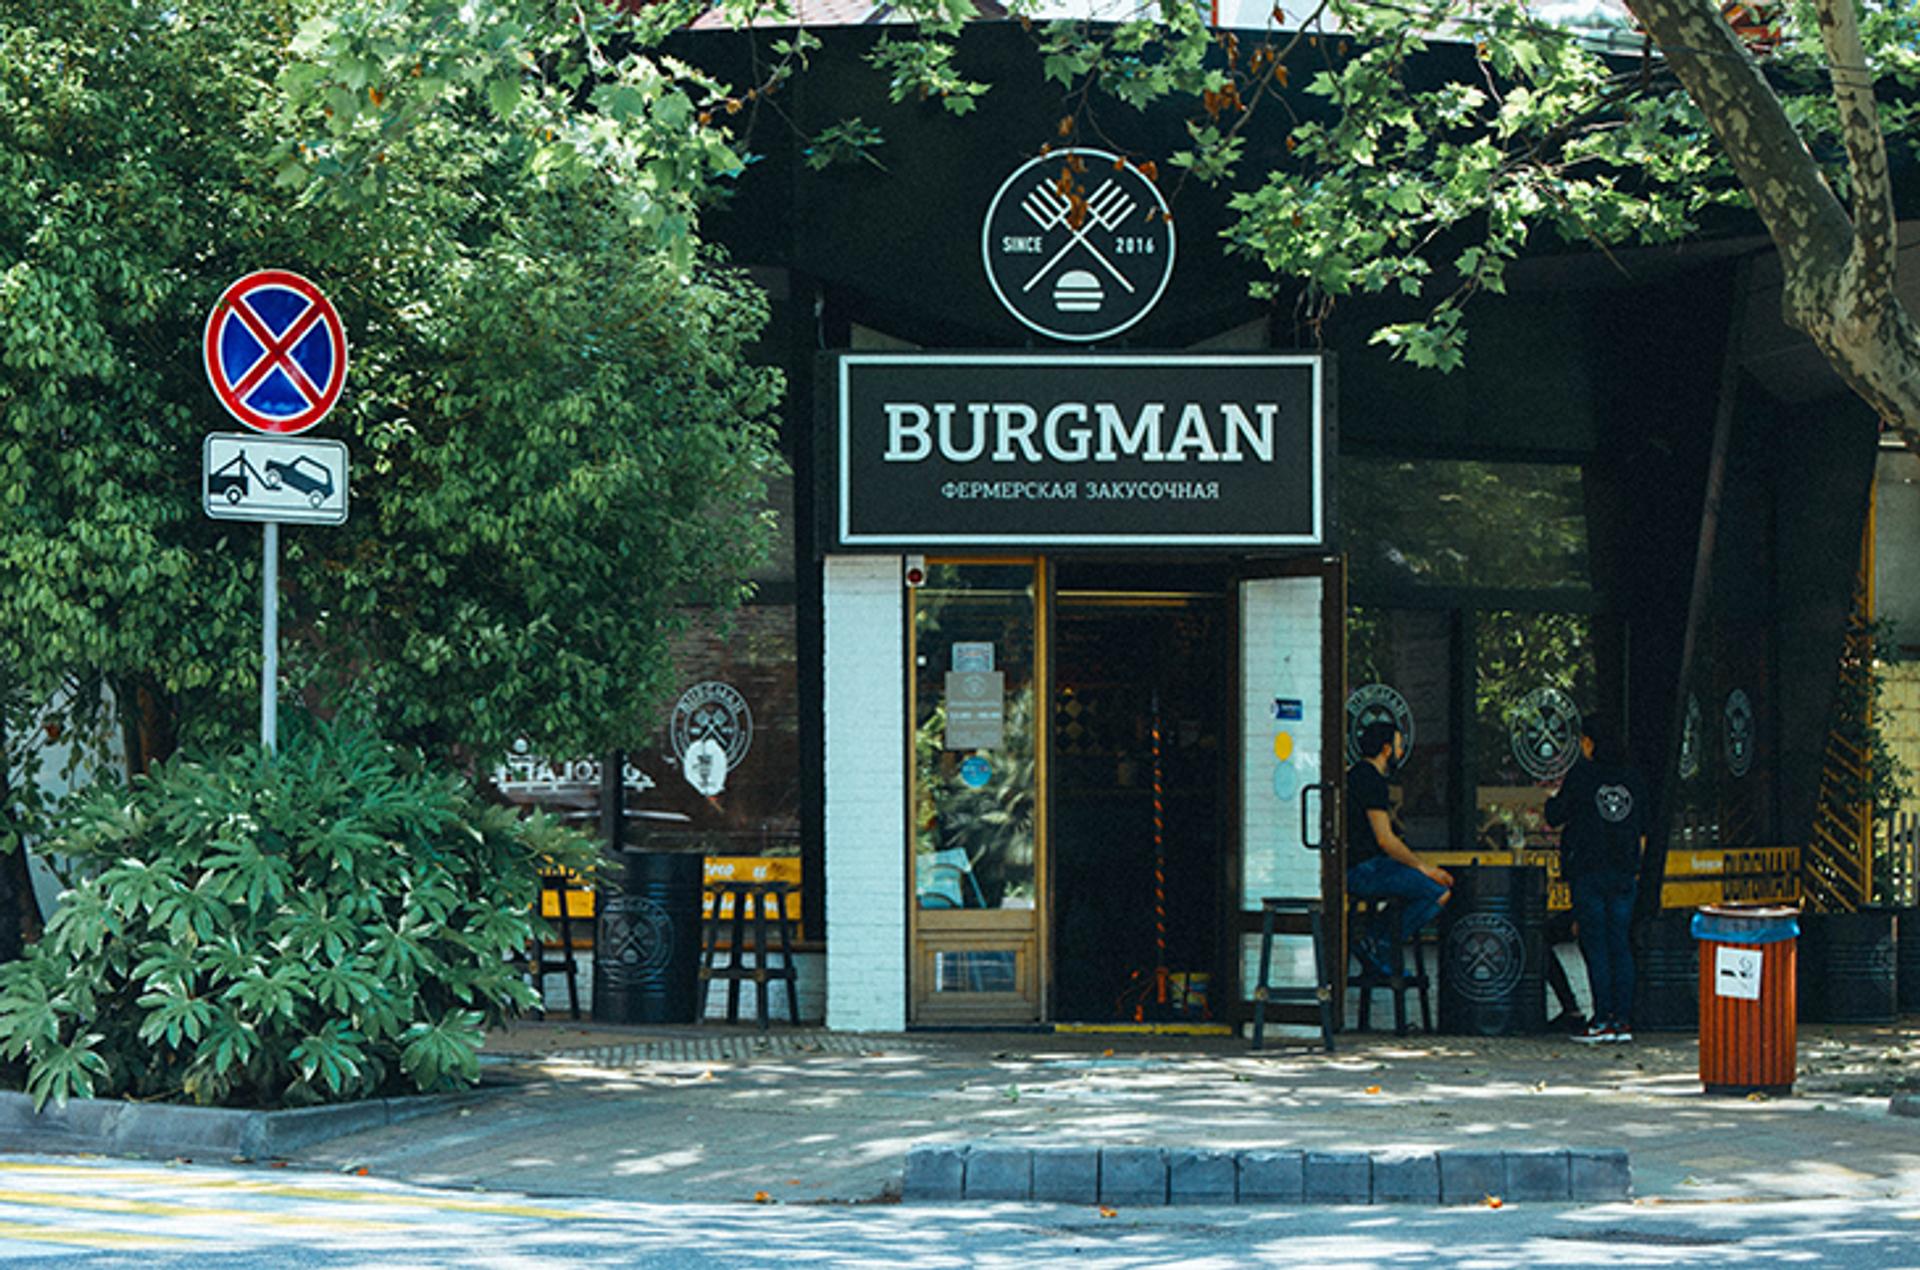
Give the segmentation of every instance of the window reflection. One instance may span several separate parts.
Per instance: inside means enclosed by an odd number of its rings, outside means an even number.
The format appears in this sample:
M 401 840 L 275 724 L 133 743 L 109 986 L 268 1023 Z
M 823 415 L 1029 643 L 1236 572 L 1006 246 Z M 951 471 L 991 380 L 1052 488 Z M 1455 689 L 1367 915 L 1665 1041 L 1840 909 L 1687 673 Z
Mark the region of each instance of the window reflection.
M 1578 756 L 1582 712 L 1598 708 L 1592 616 L 1578 614 L 1491 611 L 1476 615 L 1475 740 L 1476 844 L 1486 850 L 1521 850 L 1552 846 L 1558 839 L 1544 824 L 1544 804 Z
M 1393 589 L 1409 585 L 1443 585 L 1500 588 L 1584 588 L 1590 584 L 1582 476 L 1578 465 L 1387 459 L 1343 455 L 1340 471 L 1341 519 L 1355 585 Z
M 1034 569 L 1028 565 L 933 564 L 926 583 L 914 592 L 915 657 L 915 872 L 918 903 L 923 908 L 1032 909 L 1036 903 L 1035 884 Z
M 1408 738 L 1410 747 L 1402 764 L 1392 774 L 1398 818 L 1404 839 L 1416 849 L 1445 849 L 1452 845 L 1449 777 L 1454 745 L 1450 691 L 1453 646 L 1451 614 L 1442 610 L 1412 610 L 1356 606 L 1350 610 L 1348 628 L 1348 763 L 1359 757 L 1353 752 L 1359 728 L 1376 716 L 1390 719 Z

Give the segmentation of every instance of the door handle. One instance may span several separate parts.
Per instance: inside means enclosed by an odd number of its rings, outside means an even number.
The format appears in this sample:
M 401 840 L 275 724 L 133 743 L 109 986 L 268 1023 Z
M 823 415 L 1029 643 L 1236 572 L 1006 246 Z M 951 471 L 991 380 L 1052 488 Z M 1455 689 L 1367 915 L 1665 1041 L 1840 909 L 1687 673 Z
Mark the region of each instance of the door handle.
M 1319 851 L 1327 849 L 1328 844 L 1315 840 L 1315 833 L 1313 827 L 1313 818 L 1309 816 L 1308 796 L 1317 791 L 1323 799 L 1332 795 L 1334 788 L 1330 782 L 1318 782 L 1305 785 L 1302 789 L 1300 797 L 1301 837 L 1302 844 L 1306 849 Z

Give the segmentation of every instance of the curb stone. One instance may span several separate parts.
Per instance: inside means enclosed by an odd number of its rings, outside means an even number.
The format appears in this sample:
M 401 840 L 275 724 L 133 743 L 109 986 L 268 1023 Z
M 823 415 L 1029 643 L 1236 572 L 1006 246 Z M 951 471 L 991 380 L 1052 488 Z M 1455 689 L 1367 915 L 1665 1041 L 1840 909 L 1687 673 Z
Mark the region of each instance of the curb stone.
M 252 1110 L 75 1098 L 62 1106 L 50 1103 L 36 1113 L 30 1094 L 0 1090 L 0 1142 L 44 1151 L 143 1156 L 203 1154 L 265 1158 L 280 1157 L 327 1140 L 406 1121 L 491 1098 L 509 1087 L 493 1086 L 456 1093 L 385 1098 L 286 1110 Z
M 907 1155 L 902 1196 L 908 1203 L 998 1200 L 1125 1205 L 1210 1204 L 1378 1204 L 1473 1205 L 1497 1195 L 1509 1202 L 1609 1203 L 1625 1201 L 1631 1194 L 1631 1165 L 1625 1149 L 1535 1149 L 1349 1152 L 1053 1145 L 1027 1146 L 992 1142 L 975 1144 L 937 1143 L 914 1146 Z

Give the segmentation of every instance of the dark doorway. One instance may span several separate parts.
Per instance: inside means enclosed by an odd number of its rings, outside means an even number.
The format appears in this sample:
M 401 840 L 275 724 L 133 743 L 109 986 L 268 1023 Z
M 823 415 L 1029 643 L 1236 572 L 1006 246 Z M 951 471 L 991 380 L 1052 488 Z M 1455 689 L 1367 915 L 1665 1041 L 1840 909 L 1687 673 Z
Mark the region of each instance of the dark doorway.
M 1229 672 L 1227 611 L 1221 594 L 1063 591 L 1056 596 L 1049 814 L 1053 884 L 1053 1017 L 1064 1022 L 1201 1021 L 1214 1016 L 1210 990 L 1224 990 L 1222 903 L 1226 837 Z

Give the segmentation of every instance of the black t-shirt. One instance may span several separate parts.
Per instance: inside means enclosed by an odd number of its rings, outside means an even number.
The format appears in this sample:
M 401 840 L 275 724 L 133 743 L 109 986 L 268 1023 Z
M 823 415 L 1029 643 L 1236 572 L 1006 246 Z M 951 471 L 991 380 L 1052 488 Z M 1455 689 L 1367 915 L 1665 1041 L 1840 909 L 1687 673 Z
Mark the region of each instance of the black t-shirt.
M 1569 876 L 1596 874 L 1631 874 L 1639 868 L 1641 838 L 1648 829 L 1649 797 L 1641 773 L 1629 764 L 1603 764 L 1581 759 L 1568 774 L 1560 790 L 1546 802 L 1545 819 L 1549 826 L 1564 826 L 1560 846 L 1562 873 Z
M 1362 760 L 1350 768 L 1346 776 L 1346 823 L 1347 867 L 1352 868 L 1384 853 L 1377 842 L 1367 814 L 1370 809 L 1391 813 L 1391 793 L 1388 779 L 1370 762 Z

